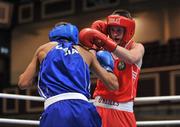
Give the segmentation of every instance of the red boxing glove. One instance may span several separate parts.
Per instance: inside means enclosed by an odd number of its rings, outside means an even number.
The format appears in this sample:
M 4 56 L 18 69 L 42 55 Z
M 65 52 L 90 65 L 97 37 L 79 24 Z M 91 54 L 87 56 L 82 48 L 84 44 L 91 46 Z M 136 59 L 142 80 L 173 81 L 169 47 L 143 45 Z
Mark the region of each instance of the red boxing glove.
M 95 29 L 107 35 L 107 23 L 101 20 L 96 20 L 98 21 L 93 22 L 91 26 L 92 29 Z
M 81 30 L 79 34 L 79 38 L 81 43 L 86 46 L 90 48 L 92 48 L 93 44 L 97 45 L 96 46 L 101 48 L 102 47 L 106 50 L 111 51 L 109 52 L 113 52 L 115 49 L 117 45 L 113 40 L 109 38 L 104 34 L 97 30 L 89 28 L 85 28 Z

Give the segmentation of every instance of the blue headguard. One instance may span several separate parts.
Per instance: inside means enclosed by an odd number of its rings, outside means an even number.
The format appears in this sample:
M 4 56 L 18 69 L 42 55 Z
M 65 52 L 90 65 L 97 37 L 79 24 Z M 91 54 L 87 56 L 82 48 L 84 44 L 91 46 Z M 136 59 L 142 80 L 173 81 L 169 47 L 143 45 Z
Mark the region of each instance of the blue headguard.
M 69 23 L 65 23 L 54 27 L 49 33 L 49 40 L 52 41 L 58 41 L 58 42 L 62 39 L 66 39 L 72 42 L 72 44 L 76 45 L 77 43 L 78 45 L 79 39 L 79 32 L 77 27 L 76 26 Z

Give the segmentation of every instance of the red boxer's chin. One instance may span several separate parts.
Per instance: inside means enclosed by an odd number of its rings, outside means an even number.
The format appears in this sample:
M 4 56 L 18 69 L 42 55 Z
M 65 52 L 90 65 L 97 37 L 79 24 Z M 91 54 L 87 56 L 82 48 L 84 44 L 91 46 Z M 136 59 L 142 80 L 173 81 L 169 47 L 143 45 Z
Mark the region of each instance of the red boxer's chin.
M 120 39 L 119 38 L 115 38 L 114 40 L 116 43 L 120 43 Z

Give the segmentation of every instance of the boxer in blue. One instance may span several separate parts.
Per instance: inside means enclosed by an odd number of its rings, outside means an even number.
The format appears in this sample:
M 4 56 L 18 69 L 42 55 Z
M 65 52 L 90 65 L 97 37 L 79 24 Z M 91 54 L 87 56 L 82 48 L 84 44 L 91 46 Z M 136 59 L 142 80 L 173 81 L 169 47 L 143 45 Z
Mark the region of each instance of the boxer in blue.
M 102 59 L 98 61 L 95 56 L 85 49 L 79 45 L 79 38 L 78 36 L 79 32 L 76 26 L 66 22 L 62 22 L 57 25 L 50 31 L 49 36 L 50 42 L 43 45 L 38 48 L 32 60 L 24 72 L 20 75 L 18 85 L 22 89 L 30 88 L 29 87 L 36 82 L 38 90 L 40 95 L 45 98 L 45 106 L 40 121 L 40 127 L 101 127 L 101 120 L 96 110 L 96 108 L 93 104 L 88 102 L 88 99 L 90 99 L 90 70 L 96 74 L 106 85 L 108 89 L 114 90 L 118 89 L 118 82 L 116 76 L 111 72 L 113 69 L 113 60 L 111 55 L 107 53 L 103 54 L 101 52 Z M 38 76 L 38 81 L 35 80 L 37 76 Z M 106 55 L 107 57 L 103 57 Z

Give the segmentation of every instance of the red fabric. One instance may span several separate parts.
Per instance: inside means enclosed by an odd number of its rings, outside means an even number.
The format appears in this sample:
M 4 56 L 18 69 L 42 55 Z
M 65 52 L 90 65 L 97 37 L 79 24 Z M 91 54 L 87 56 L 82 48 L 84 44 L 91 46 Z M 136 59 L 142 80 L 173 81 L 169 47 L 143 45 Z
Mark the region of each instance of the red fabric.
M 119 90 L 113 91 L 108 90 L 104 84 L 99 80 L 97 81 L 97 85 L 94 93 L 94 97 L 99 96 L 103 97 L 103 98 L 111 100 L 117 102 L 126 102 L 134 100 L 134 99 L 136 96 L 136 94 L 140 70 L 135 64 L 131 64 L 125 63 L 119 59 L 116 59 L 115 62 L 114 74 L 118 77 L 118 81 L 120 86 Z M 134 113 L 123 111 L 112 109 L 100 107 L 97 107 L 99 113 L 102 119 L 103 126 L 101 127 L 136 127 L 136 120 L 134 114 Z M 125 64 L 123 69 L 123 63 Z
M 97 109 L 102 119 L 102 127 L 136 127 L 136 120 L 134 114 L 134 113 L 117 110 L 111 109 L 106 109 L 102 107 L 97 107 Z
M 125 63 L 119 59 L 116 59 L 114 65 L 114 71 L 113 69 L 114 74 L 118 77 L 119 86 L 120 85 L 118 90 L 114 91 L 111 91 L 107 89 L 105 85 L 104 85 L 102 81 L 98 80 L 97 79 L 97 84 L 96 88 L 94 92 L 94 97 L 97 96 L 102 96 L 104 98 L 112 100 L 118 102 L 125 102 L 133 100 L 136 96 L 136 94 L 138 82 L 140 70 L 139 69 L 136 64 L 131 64 Z M 121 70 L 119 69 L 120 67 L 121 69 Z M 124 69 L 123 67 L 124 65 Z

